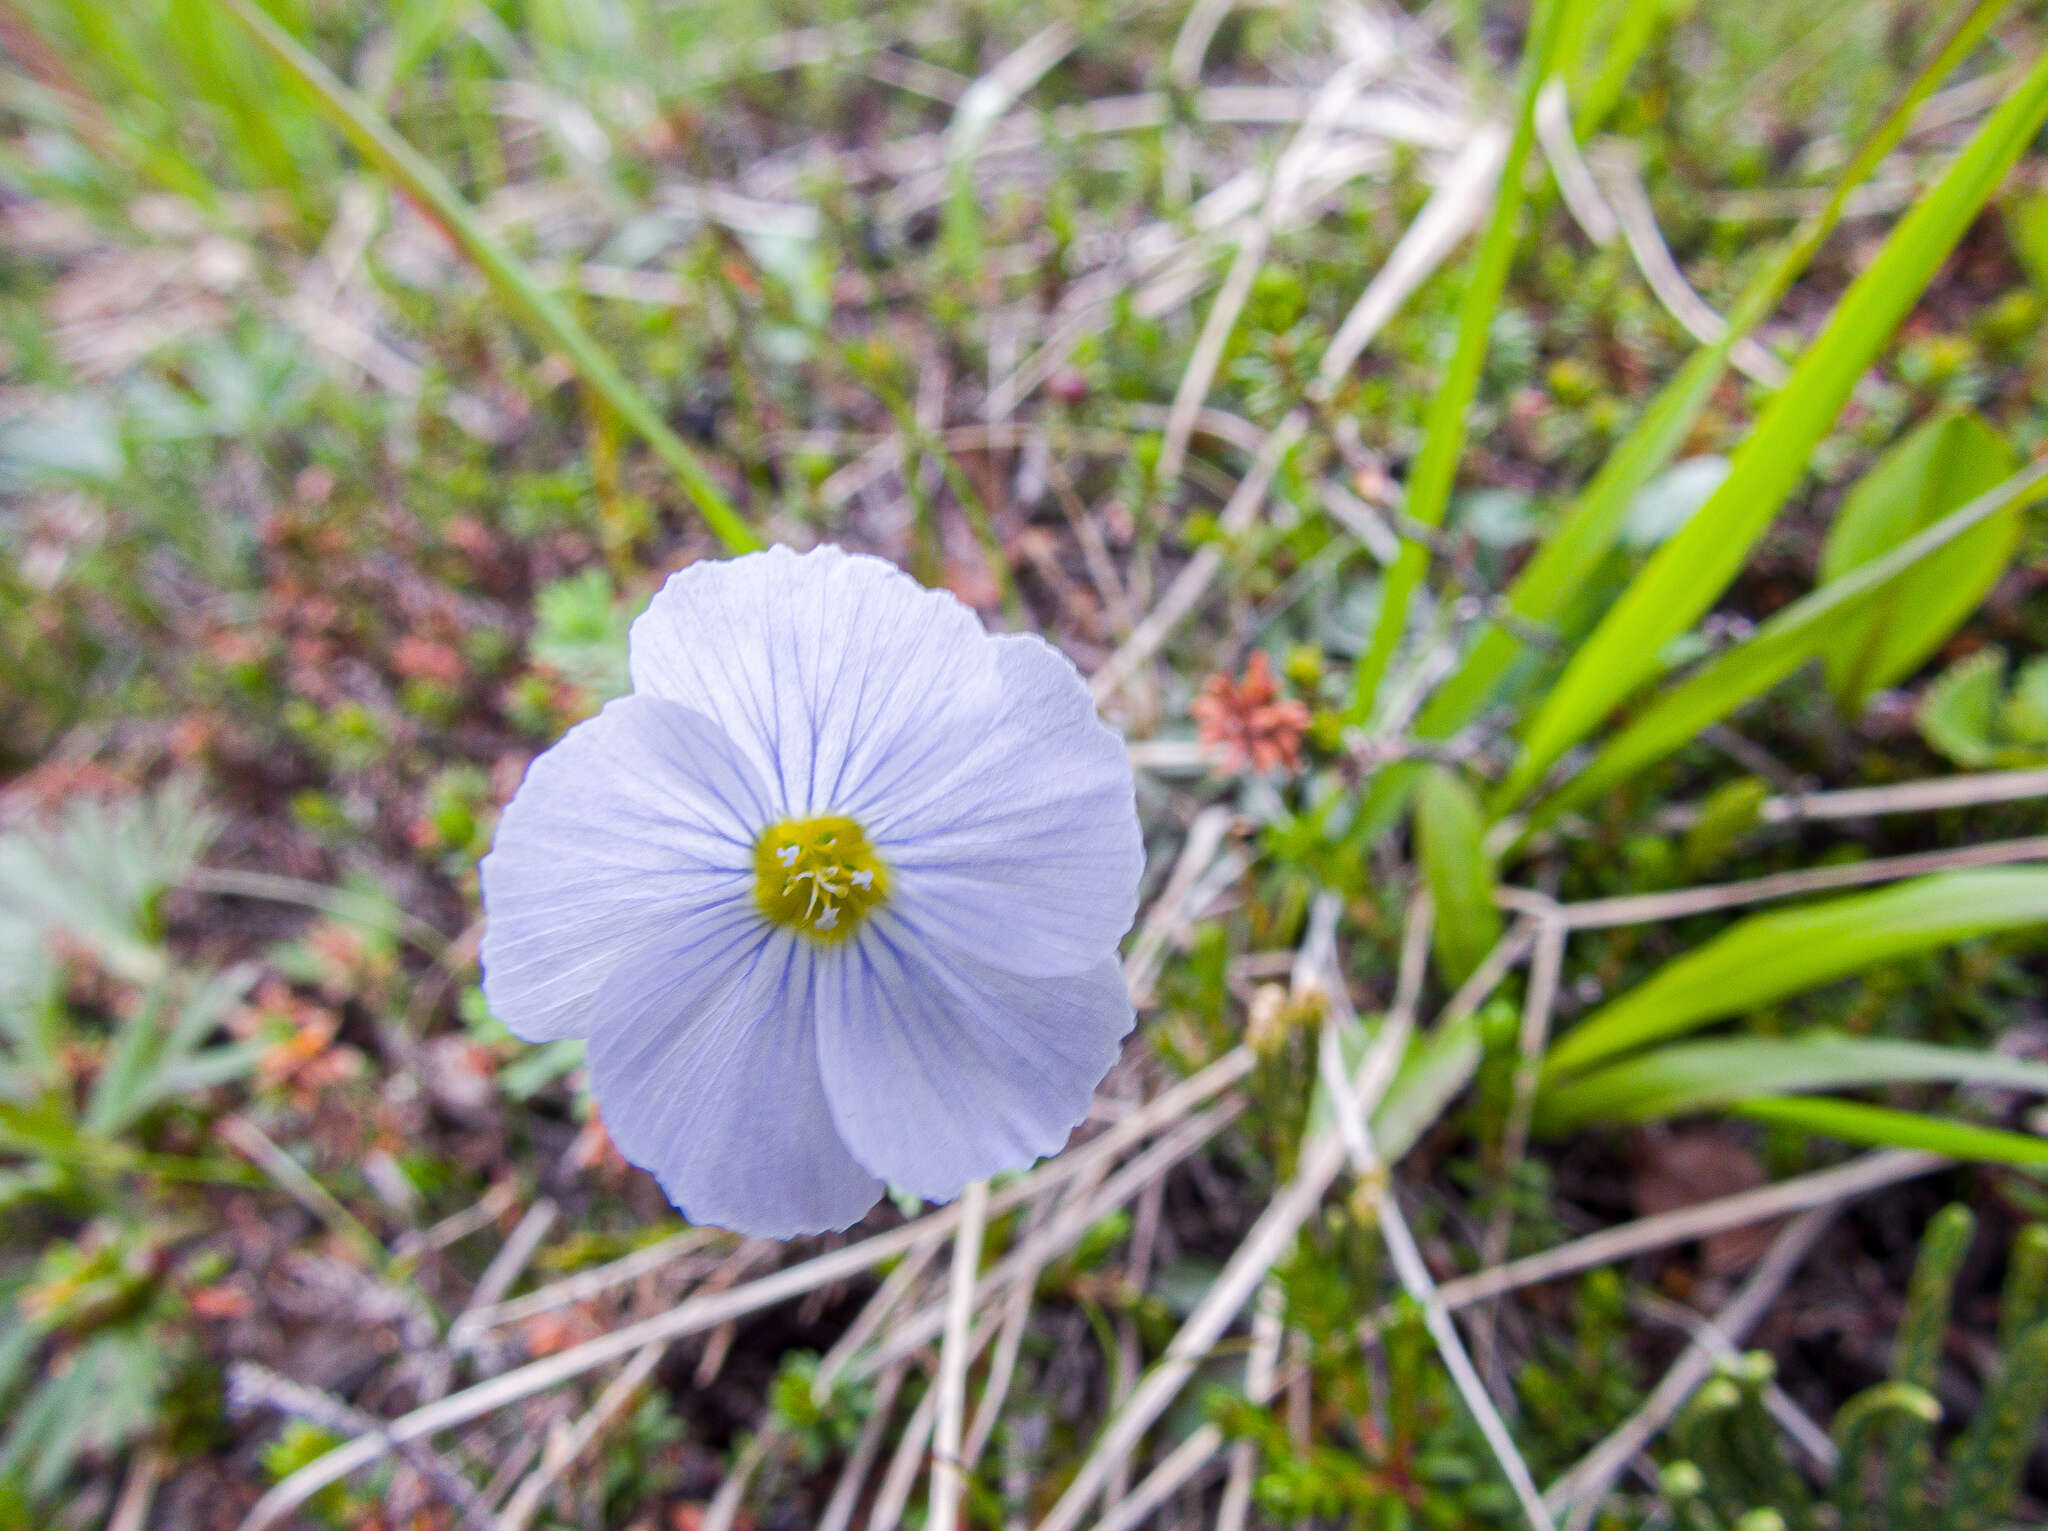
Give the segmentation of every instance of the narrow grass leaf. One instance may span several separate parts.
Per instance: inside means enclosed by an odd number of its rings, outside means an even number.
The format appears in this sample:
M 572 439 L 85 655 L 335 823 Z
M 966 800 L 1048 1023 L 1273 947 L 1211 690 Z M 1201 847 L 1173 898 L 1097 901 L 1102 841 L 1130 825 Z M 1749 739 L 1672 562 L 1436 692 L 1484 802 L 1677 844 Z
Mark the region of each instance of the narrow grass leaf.
M 1415 823 L 1418 858 L 1436 911 L 1433 929 L 1434 951 L 1443 977 L 1453 988 L 1468 978 L 1500 938 L 1502 919 L 1494 900 L 1496 878 L 1483 844 L 1485 825 L 1479 799 L 1458 775 L 1440 765 L 1429 768 L 1415 799 Z
M 594 392 L 630 427 L 642 435 L 679 479 L 711 529 L 730 550 L 740 553 L 760 546 L 759 540 L 717 487 L 698 458 L 565 307 L 527 272 L 514 254 L 480 222 L 445 177 L 394 130 L 389 123 L 250 0 L 219 0 L 278 65 L 282 66 L 364 158 L 425 210 L 449 235 L 507 303 L 545 342 L 558 348 Z
M 1715 658 L 1651 702 L 1573 778 L 1528 815 L 1528 830 L 1547 824 L 1563 812 L 1591 800 L 1675 750 L 1827 651 L 1845 623 L 1854 621 L 1909 578 L 1916 580 L 1940 556 L 1988 525 L 2010 518 L 2048 491 L 2048 462 L 2023 472 L 1951 513 L 1879 558 L 1839 576 L 1770 618 L 1749 638 Z
M 1411 520 L 1433 528 L 1443 523 L 1469 428 L 1468 416 L 1479 385 L 1491 325 L 1507 281 L 1523 204 L 1526 170 L 1535 138 L 1534 111 L 1539 90 L 1555 71 L 1564 38 L 1575 32 L 1575 19 L 1587 0 L 1538 0 L 1523 61 L 1515 128 L 1501 173 L 1490 218 L 1466 279 L 1453 355 L 1441 384 L 1431 397 L 1422 446 L 1406 482 L 1404 510 Z M 1427 568 L 1429 550 L 1423 543 L 1408 539 L 1385 578 L 1374 633 L 1356 663 L 1351 717 L 1363 722 L 1369 714 L 1390 661 L 1406 629 L 1410 604 Z
M 1972 1162 L 2000 1163 L 2027 1168 L 2048 1167 L 2048 1139 L 1932 1115 L 1829 1098 L 1759 1097 L 1734 1101 L 1727 1108 L 1732 1115 L 1846 1142 L 1925 1151 Z
M 1737 1015 L 1896 959 L 1971 938 L 2048 921 L 2048 867 L 1999 867 L 1936 874 L 1880 890 L 1747 917 L 1708 942 L 1665 965 L 1642 983 L 1604 1006 L 1558 1041 L 1546 1060 L 1546 1074 L 1552 1081 L 1631 1050 L 1721 1018 Z M 1756 1093 L 1754 1081 L 1738 1093 Z
M 1547 1088 L 1538 1099 L 1537 1119 L 1545 1131 L 1561 1131 L 1595 1122 L 1642 1122 L 1717 1108 L 1761 1095 L 1795 1094 L 1906 1083 L 1983 1083 L 2048 1094 L 2048 1064 L 2013 1058 L 1976 1048 L 1953 1048 L 1914 1042 L 1825 1034 L 1788 1039 L 1740 1038 L 1683 1043 L 1648 1051 Z
M 1859 276 L 1735 454 L 1727 480 L 1680 534 L 1656 553 L 1576 654 L 1526 732 L 1521 755 L 1494 800 L 1497 812 L 1520 800 L 1563 755 L 1658 671 L 1666 645 L 1708 610 L 1740 569 L 1750 549 L 1799 485 L 1813 450 L 1832 427 L 1850 394 L 2048 115 L 2048 54 L 2044 54 L 1890 236 L 1873 264 Z
M 1726 372 L 1735 346 L 1771 313 L 1837 227 L 1849 198 L 1898 145 L 1920 105 L 1976 46 L 2009 0 L 1980 0 L 1922 68 L 1836 181 L 1825 204 L 1763 267 L 1733 305 L 1720 340 L 1694 354 L 1660 391 L 1581 493 L 1573 500 L 1506 594 L 1506 608 L 1525 623 L 1549 625 L 1567 611 L 1615 544 L 1636 498 L 1681 448 Z M 1413 732 L 1423 739 L 1446 739 L 1472 723 L 1486 707 L 1515 663 L 1528 651 L 1525 640 L 1506 627 L 1485 626 L 1457 670 L 1438 688 L 1417 719 Z M 1382 771 L 1372 782 L 1361 817 L 1380 829 L 1393 822 L 1420 769 L 1404 761 Z M 1633 5 L 1629 16 L 1653 17 L 1658 6 Z M 1598 101 L 1590 100 L 1589 119 L 1597 121 Z

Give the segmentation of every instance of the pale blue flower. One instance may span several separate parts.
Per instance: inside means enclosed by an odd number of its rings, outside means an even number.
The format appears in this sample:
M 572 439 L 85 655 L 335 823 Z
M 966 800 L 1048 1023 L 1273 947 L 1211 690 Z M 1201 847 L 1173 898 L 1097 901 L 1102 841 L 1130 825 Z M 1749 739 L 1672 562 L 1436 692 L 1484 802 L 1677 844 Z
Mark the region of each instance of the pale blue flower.
M 1127 758 L 1071 663 L 1035 636 L 990 636 L 966 607 L 882 562 L 827 547 L 800 555 L 785 549 L 695 565 L 671 578 L 630 631 L 632 694 L 611 703 L 532 764 L 483 863 L 485 993 L 496 1015 L 529 1041 L 587 1036 L 589 1077 L 608 1130 L 625 1157 L 651 1170 L 687 1218 L 770 1237 L 848 1226 L 891 1184 L 933 1200 L 1062 1148 L 1133 1023 L 1116 953 L 1133 915 L 1142 854 Z

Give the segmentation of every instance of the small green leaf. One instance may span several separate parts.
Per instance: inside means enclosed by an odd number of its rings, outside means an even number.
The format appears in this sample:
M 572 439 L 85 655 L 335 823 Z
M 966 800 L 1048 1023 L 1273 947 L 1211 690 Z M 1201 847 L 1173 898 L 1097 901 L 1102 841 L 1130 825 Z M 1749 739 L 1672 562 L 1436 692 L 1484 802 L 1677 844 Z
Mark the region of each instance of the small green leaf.
M 1872 693 L 1909 675 L 1969 616 L 2011 562 L 2021 531 L 2020 508 L 2016 505 L 1971 530 L 1897 580 L 1863 610 L 1840 618 L 1824 650 L 1829 683 L 1847 712 L 1859 713 Z M 1833 579 L 1879 557 L 2017 471 L 2020 459 L 2003 437 L 1974 414 L 1947 414 L 1928 421 L 1881 457 L 1848 494 L 1827 536 L 1819 568 L 1823 580 Z
M 1437 961 L 1445 979 L 1452 985 L 1464 982 L 1499 939 L 1502 921 L 1494 900 L 1495 878 L 1492 863 L 1484 848 L 1484 816 L 1476 795 L 1448 768 L 1434 765 L 1425 774 L 1414 803 L 1418 856 L 1435 908 L 1433 939 Z
M 1709 610 L 1803 478 L 1813 450 L 1831 429 L 1849 395 L 2048 116 L 2048 55 L 2043 55 L 1892 233 L 1875 261 L 1859 276 L 1735 454 L 1726 480 L 1681 533 L 1657 552 L 1576 654 L 1525 732 L 1521 754 L 1493 804 L 1499 812 L 1522 799 L 1562 757 L 1658 672 L 1666 645 Z
M 2005 229 L 2013 250 L 2038 290 L 2048 294 L 2048 192 L 2031 191 L 2018 193 L 2005 199 L 2001 208 Z
M 1958 765 L 1974 769 L 1990 765 L 1997 756 L 1997 712 L 2007 657 L 2002 649 L 1987 647 L 1952 665 L 1927 688 L 1915 723 L 1924 740 L 1935 750 Z
M 1762 1097 L 1733 1101 L 1727 1108 L 1731 1114 L 1853 1143 L 1926 1151 L 1961 1160 L 2012 1165 L 2027 1168 L 2048 1168 L 2048 1140 L 1943 1117 L 1829 1098 Z
M 2020 745 L 2048 746 L 2048 656 L 2040 656 L 2020 666 L 2000 713 L 2004 734 Z
M 1698 877 L 1717 868 L 1760 821 L 1761 810 L 1770 793 L 1769 784 L 1757 777 L 1743 777 L 1729 781 L 1710 794 L 1701 807 L 1699 818 L 1689 829 L 1681 847 L 1680 862 L 1687 877 Z

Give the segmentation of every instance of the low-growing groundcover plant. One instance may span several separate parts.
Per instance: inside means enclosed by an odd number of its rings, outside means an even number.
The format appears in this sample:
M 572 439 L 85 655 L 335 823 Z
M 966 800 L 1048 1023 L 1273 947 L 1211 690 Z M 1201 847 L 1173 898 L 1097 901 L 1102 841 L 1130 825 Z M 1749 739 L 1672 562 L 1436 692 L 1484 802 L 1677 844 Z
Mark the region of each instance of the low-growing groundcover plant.
M 1255 6 L 914 7 L 25 0 L 2 15 L 0 633 L 0 1516 L 38 1526 L 1542 1526 L 2026 1524 L 2040 1517 L 2041 1029 L 2041 526 L 2048 291 L 2044 14 L 2028 0 Z

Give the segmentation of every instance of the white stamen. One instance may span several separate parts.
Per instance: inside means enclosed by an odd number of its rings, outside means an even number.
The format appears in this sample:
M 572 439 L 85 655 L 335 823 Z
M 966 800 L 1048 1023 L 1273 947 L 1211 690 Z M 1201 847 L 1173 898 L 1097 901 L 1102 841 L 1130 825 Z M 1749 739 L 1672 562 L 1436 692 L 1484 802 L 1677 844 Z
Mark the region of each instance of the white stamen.
M 788 867 L 793 866 L 799 854 L 799 848 L 794 845 L 786 845 L 776 852 L 777 858 L 783 866 Z
M 822 914 L 817 917 L 814 922 L 814 928 L 820 931 L 833 929 L 837 923 L 838 911 L 836 906 L 828 905 Z
M 851 873 L 851 879 L 853 886 L 864 890 L 872 888 L 873 876 L 873 871 L 864 869 Z

